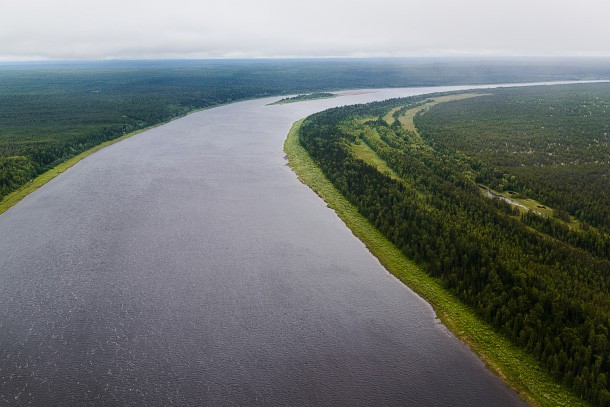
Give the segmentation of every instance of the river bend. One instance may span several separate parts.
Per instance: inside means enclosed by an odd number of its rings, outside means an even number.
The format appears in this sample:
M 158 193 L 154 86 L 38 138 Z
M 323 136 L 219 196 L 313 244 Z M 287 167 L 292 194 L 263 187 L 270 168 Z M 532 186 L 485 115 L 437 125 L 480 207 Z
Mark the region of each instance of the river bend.
M 520 398 L 484 367 L 477 357 L 440 324 L 429 305 L 389 274 L 319 197 L 299 181 L 286 164 L 282 147 L 293 121 L 329 107 L 466 87 L 443 87 L 342 92 L 339 98 L 267 106 L 274 98 L 242 102 L 198 112 L 134 136 L 91 155 L 32 194 L 0 217 L 0 403 L 14 405 L 295 405 L 507 406 L 522 405 Z

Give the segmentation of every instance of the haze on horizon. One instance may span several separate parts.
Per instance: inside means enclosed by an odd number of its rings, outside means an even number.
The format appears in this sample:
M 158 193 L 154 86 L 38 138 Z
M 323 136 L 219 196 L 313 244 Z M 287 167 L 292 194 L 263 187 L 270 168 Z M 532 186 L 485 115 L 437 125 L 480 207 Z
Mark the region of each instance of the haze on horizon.
M 54 0 L 5 0 L 0 6 L 0 60 L 95 59 L 231 58 L 264 57 L 343 57 L 406 56 L 610 56 L 610 26 L 606 23 L 610 10 L 610 3 L 600 0 L 586 0 L 576 3 L 564 0 L 464 0 L 459 2 L 448 0 L 415 1 L 411 0 L 379 0 L 375 1 L 325 0 L 294 1 L 290 0 L 177 0 L 171 1 L 149 0 Z

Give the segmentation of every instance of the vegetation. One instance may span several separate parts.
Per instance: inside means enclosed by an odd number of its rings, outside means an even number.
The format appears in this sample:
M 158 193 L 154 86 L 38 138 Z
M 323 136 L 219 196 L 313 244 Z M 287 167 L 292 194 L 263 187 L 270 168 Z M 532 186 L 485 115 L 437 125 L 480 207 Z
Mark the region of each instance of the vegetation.
M 394 60 L 340 60 L 174 61 L 0 64 L 0 200 L 45 172 L 91 148 L 137 130 L 169 120 L 194 110 L 250 98 L 348 88 L 358 88 L 435 85 L 463 83 L 481 83 L 603 78 L 610 77 L 610 68 L 607 63 L 594 60 L 579 60 L 567 67 L 564 61 L 542 60 L 464 61 L 398 59 Z
M 424 269 L 409 259 L 359 212 L 357 208 L 345 198 L 327 178 L 301 145 L 299 139 L 299 131 L 303 120 L 299 120 L 292 128 L 285 142 L 284 149 L 288 156 L 290 165 L 301 181 L 313 189 L 341 218 L 352 231 L 380 261 L 385 268 L 400 280 L 411 288 L 431 304 L 440 320 L 482 358 L 486 365 L 500 376 L 526 400 L 531 404 L 543 406 L 574 406 L 587 405 L 584 401 L 576 397 L 555 381 L 536 361 L 533 357 L 517 347 L 504 337 L 495 332 L 492 327 L 474 314 L 471 309 L 443 287 L 440 281 L 426 273 Z
M 284 98 L 269 104 L 271 105 L 293 103 L 302 101 L 313 100 L 336 97 L 337 95 L 333 93 L 323 92 L 315 92 L 315 93 L 296 95 L 298 96 Z
M 427 141 L 439 149 L 457 150 L 485 165 L 489 169 L 481 172 L 480 181 L 500 191 L 509 191 L 533 198 L 571 215 L 588 225 L 593 225 L 610 233 L 610 104 L 610 83 L 565 86 L 541 87 L 498 90 L 484 97 L 440 105 L 417 117 L 415 122 Z
M 522 199 L 531 191 L 540 191 L 536 196 L 543 205 L 549 183 L 538 182 L 531 173 L 550 165 L 544 153 L 529 153 L 524 158 L 530 165 L 509 166 L 512 161 L 484 147 L 526 142 L 534 152 L 541 146 L 572 140 L 567 135 L 554 137 L 545 131 L 552 121 L 543 115 L 545 100 L 553 106 L 579 104 L 593 92 L 599 106 L 610 99 L 610 87 L 598 85 L 589 85 L 493 90 L 491 94 L 443 103 L 431 107 L 429 97 L 418 97 L 331 109 L 308 117 L 300 129 L 300 144 L 332 184 L 366 220 L 407 257 L 413 260 L 440 285 L 465 304 L 500 335 L 538 361 L 551 377 L 579 398 L 600 406 L 610 406 L 610 344 L 608 340 L 610 320 L 610 239 L 605 232 L 603 213 L 599 219 L 575 210 L 572 215 L 597 225 L 585 229 L 569 227 L 570 215 L 565 213 L 559 200 L 553 217 L 511 205 L 504 200 L 488 198 L 478 184 L 499 188 L 509 180 Z M 603 161 L 603 153 L 591 150 L 587 141 L 599 137 L 603 107 L 586 109 L 592 120 L 561 117 L 561 128 L 579 129 L 566 152 L 577 166 Z M 510 381 L 526 388 L 520 378 L 521 368 L 498 366 Z M 521 120 L 518 111 L 527 112 L 528 137 L 520 140 L 514 124 Z M 361 157 L 357 144 L 365 143 L 384 164 Z M 547 404 L 547 392 L 523 390 L 541 404 Z M 539 110 L 525 106 L 520 111 L 520 100 L 535 100 Z M 412 129 L 399 119 L 412 115 L 418 130 Z M 516 168 L 515 173 L 503 172 L 495 160 L 502 160 L 502 169 Z M 596 203 L 605 198 L 601 195 L 586 208 L 597 208 Z M 390 124 L 385 119 L 390 111 L 397 115 Z M 589 197 L 572 187 L 575 197 Z M 607 160 L 596 171 L 608 171 Z M 448 119 L 444 112 L 454 112 L 455 120 Z M 541 161 L 533 161 L 531 155 L 537 154 Z M 583 181 L 596 182 L 582 174 Z M 492 123 L 509 123 L 497 128 Z

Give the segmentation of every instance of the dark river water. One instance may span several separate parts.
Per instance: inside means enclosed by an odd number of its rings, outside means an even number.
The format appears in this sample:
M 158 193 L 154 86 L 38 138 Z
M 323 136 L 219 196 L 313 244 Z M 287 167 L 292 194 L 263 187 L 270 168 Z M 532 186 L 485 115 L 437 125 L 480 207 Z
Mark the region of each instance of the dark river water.
M 0 217 L 0 405 L 194 405 L 505 406 L 522 404 L 518 396 L 487 370 L 481 362 L 436 319 L 431 307 L 387 272 L 315 193 L 299 182 L 284 161 L 283 142 L 293 121 L 328 107 L 450 89 L 446 87 L 349 92 L 338 98 L 266 107 L 272 99 L 248 101 L 199 112 L 135 136 L 97 152 L 35 192 Z

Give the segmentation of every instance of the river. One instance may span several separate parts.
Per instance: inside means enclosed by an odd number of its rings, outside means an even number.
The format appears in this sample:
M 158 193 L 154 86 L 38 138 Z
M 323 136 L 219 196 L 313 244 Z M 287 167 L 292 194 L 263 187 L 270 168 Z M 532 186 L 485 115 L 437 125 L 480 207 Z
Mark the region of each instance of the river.
M 437 320 L 430 306 L 388 273 L 315 193 L 299 182 L 284 160 L 283 142 L 294 120 L 333 106 L 472 87 L 442 87 L 344 92 L 337 98 L 268 106 L 275 98 L 247 101 L 198 112 L 142 133 L 93 154 L 24 199 L 0 217 L 0 402 L 9 404 L 60 405 L 304 405 L 520 406 L 523 402 Z

